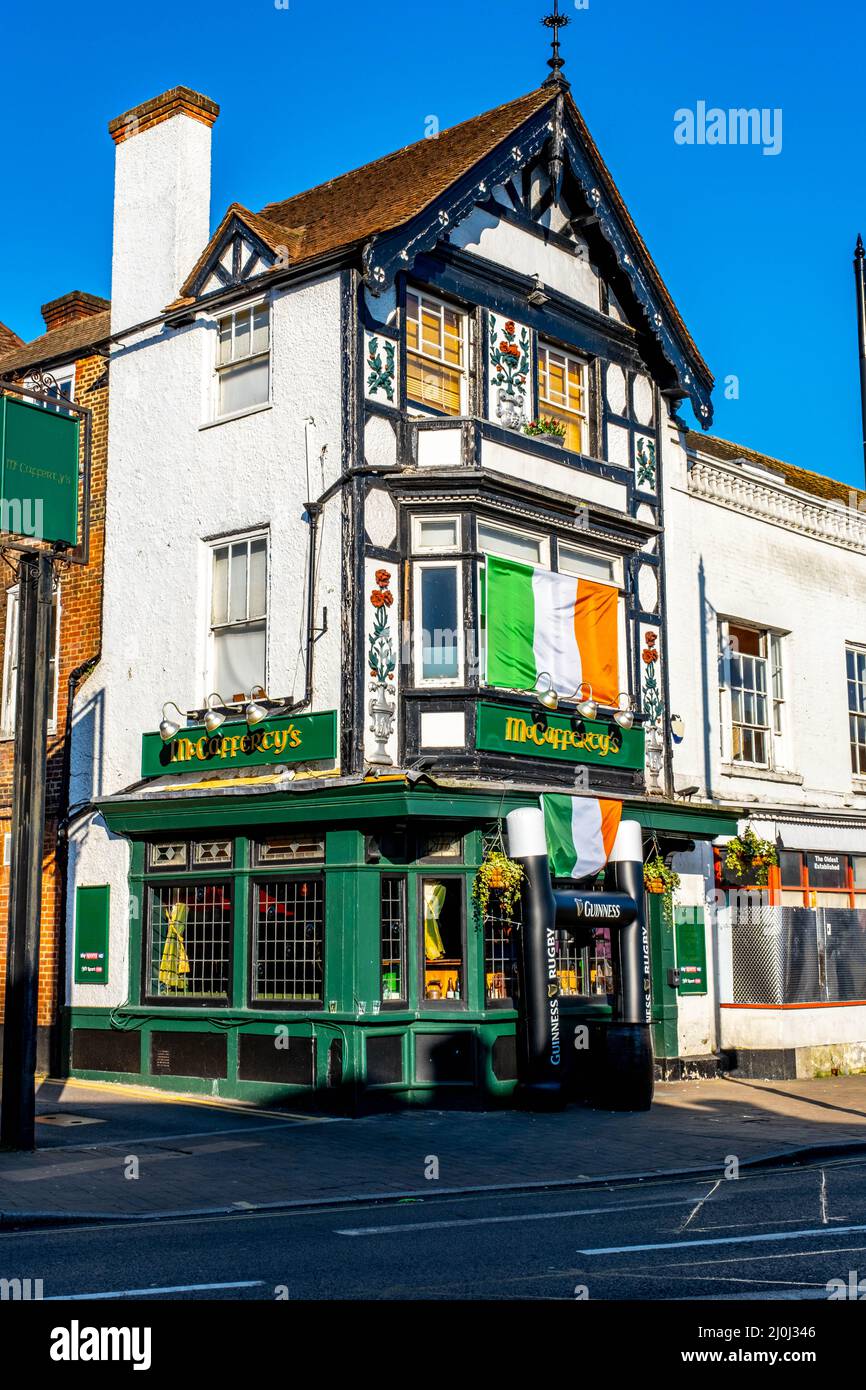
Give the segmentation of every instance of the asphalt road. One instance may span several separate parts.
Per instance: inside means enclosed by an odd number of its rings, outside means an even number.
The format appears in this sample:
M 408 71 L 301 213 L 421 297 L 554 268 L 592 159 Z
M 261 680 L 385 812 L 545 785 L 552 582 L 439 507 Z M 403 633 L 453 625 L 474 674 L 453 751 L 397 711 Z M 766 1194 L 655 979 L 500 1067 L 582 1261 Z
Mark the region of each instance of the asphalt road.
M 45 1299 L 121 1298 L 294 1300 L 417 1299 L 452 1300 L 529 1298 L 542 1300 L 827 1299 L 829 1280 L 866 1279 L 866 1160 L 851 1159 L 830 1164 L 762 1171 L 733 1180 L 656 1182 L 550 1193 L 436 1199 L 361 1205 L 292 1214 L 256 1213 L 140 1224 L 118 1224 L 0 1233 L 0 1278 L 42 1278 Z

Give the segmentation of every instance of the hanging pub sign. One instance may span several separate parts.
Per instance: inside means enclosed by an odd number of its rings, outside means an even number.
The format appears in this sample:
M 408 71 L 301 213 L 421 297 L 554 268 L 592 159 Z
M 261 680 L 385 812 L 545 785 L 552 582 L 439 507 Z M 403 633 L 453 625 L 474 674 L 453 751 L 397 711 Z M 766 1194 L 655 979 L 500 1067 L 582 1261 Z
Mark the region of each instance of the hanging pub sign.
M 218 769 L 243 769 L 255 766 L 336 759 L 337 752 L 337 719 L 335 710 L 321 713 L 266 721 L 251 730 L 246 723 L 226 723 L 211 735 L 199 726 L 182 730 L 168 742 L 164 742 L 158 733 L 145 733 L 142 738 L 142 777 L 160 776 L 169 773 L 203 772 Z
M 580 763 L 601 764 L 635 770 L 644 766 L 644 734 L 642 728 L 622 729 L 618 725 L 596 720 L 583 720 L 577 716 L 554 714 L 482 701 L 478 704 L 476 743 L 480 750 Z
M 0 394 L 0 531 L 51 543 L 61 542 L 74 547 L 78 542 L 79 491 L 79 442 L 80 416 L 58 411 L 8 395 Z

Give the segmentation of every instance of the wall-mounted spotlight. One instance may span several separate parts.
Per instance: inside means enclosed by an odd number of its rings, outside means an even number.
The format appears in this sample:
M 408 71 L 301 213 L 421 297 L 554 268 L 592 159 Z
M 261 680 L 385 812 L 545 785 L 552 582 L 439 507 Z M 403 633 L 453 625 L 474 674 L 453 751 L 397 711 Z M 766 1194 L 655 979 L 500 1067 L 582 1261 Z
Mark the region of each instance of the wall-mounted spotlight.
M 618 707 L 614 712 L 613 717 L 615 721 L 622 729 L 627 730 L 631 729 L 634 725 L 635 719 L 635 715 L 631 698 L 628 692 L 620 692 L 618 698 Z M 622 702 L 625 698 L 625 704 Z
M 266 706 L 258 701 L 267 699 L 266 693 L 262 685 L 255 685 L 250 692 L 250 698 L 245 707 L 245 718 L 249 727 L 255 727 L 270 716 L 270 712 Z
M 207 699 L 204 720 L 204 726 L 209 735 L 213 734 L 225 723 L 227 715 L 224 708 L 218 709 L 213 708 L 211 703 L 215 698 L 222 707 L 226 703 L 217 692 L 213 692 Z
M 533 689 L 539 702 L 545 709 L 553 711 L 558 708 L 560 698 L 558 692 L 554 689 L 551 675 L 547 671 L 539 674 Z M 547 685 L 540 689 L 541 682 L 546 680 Z
M 159 726 L 159 733 L 163 742 L 169 742 L 180 730 L 185 720 L 184 716 L 175 702 L 168 701 L 163 705 L 162 714 L 163 716 Z M 169 708 L 174 708 L 180 717 L 180 722 L 176 722 L 167 717 L 166 712 Z
M 545 292 L 541 277 L 537 272 L 533 276 L 533 287 L 527 296 L 528 303 L 539 307 L 545 304 L 549 301 L 549 297 Z
M 598 702 L 594 699 L 592 684 L 584 682 L 575 690 L 573 698 L 577 698 L 577 710 L 584 719 L 595 720 L 598 713 Z M 588 697 L 583 696 L 584 689 L 589 691 Z

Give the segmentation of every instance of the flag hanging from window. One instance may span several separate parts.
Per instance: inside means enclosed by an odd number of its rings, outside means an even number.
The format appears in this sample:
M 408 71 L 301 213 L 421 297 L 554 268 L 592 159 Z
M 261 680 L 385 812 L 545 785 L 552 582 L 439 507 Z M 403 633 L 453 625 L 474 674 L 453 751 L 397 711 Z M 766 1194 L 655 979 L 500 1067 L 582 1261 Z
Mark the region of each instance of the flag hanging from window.
M 601 704 L 617 706 L 620 688 L 618 649 L 618 590 L 613 586 L 491 556 L 486 559 L 486 613 L 487 684 L 529 691 L 544 672 L 550 675 L 552 688 L 563 696 L 570 696 L 584 683 L 591 685 L 594 698 Z
M 583 879 L 596 874 L 607 865 L 619 827 L 622 811 L 622 802 L 565 795 L 553 794 L 542 797 L 548 855 L 553 877 Z

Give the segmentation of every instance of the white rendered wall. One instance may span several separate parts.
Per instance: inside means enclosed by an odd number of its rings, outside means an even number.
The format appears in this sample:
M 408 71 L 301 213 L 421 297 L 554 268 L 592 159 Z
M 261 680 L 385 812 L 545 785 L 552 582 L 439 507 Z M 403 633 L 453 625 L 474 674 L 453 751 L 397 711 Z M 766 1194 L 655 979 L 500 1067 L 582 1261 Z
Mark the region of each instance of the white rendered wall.
M 210 550 L 203 538 L 266 527 L 269 532 L 268 690 L 274 698 L 300 699 L 304 689 L 305 606 L 309 529 L 302 510 L 308 491 L 304 420 L 311 415 L 309 489 L 315 501 L 341 470 L 341 357 L 339 280 L 337 276 L 275 296 L 272 308 L 272 405 L 258 412 L 206 428 L 216 329 L 204 318 L 183 329 L 147 333 L 117 351 L 112 359 L 102 661 L 75 702 L 71 799 L 75 806 L 122 790 L 139 780 L 142 732 L 157 729 L 164 700 L 176 700 L 182 710 L 201 707 L 210 689 L 206 674 Z M 73 1003 L 112 1004 L 126 999 L 127 844 L 84 820 L 73 837 L 69 912 L 76 884 L 111 884 L 110 987 L 73 988 Z M 320 519 L 315 609 L 317 626 L 328 607 L 328 633 L 315 643 L 313 711 L 340 709 L 341 504 L 338 493 L 326 505 Z
M 179 113 L 121 142 L 116 149 L 111 309 L 112 333 L 153 318 L 178 297 L 180 287 L 190 273 L 209 238 L 211 127 L 201 121 Z
M 481 209 L 475 209 L 452 234 L 450 239 L 453 245 L 527 276 L 538 274 L 544 284 L 571 298 L 596 310 L 601 311 L 601 281 L 588 259 L 573 254 Z

